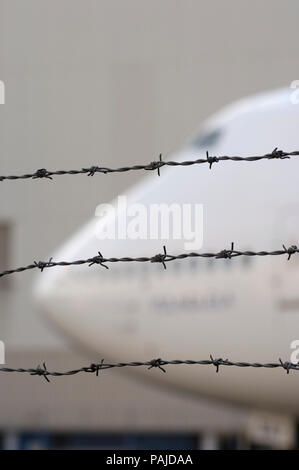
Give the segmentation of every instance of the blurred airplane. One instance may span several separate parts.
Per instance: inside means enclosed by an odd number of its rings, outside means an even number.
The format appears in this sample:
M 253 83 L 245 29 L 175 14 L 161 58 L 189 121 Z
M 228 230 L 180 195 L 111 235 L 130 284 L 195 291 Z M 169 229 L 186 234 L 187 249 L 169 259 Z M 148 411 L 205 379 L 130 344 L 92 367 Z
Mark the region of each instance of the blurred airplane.
M 234 361 L 267 362 L 289 361 L 292 352 L 291 343 L 299 337 L 299 257 L 295 254 L 288 262 L 286 256 L 210 260 L 201 258 L 168 262 L 166 271 L 160 263 L 111 263 L 109 271 L 98 265 L 47 269 L 37 280 L 35 294 L 46 315 L 64 332 L 89 350 L 93 357 L 113 361 L 149 360 L 153 358 L 172 359 L 192 359 L 227 358 Z M 229 249 L 232 241 L 239 250 L 270 250 L 299 244 L 299 193 L 298 189 L 299 159 L 295 157 L 290 159 L 253 162 L 217 162 L 210 170 L 208 165 L 161 168 L 161 177 L 152 171 L 126 193 L 128 205 L 138 202 L 148 209 L 153 203 L 203 204 L 203 243 L 200 252 Z M 208 121 L 191 144 L 170 159 L 180 161 L 204 158 L 207 149 L 212 156 L 229 155 L 248 156 L 269 153 L 275 148 L 290 151 L 299 150 L 299 105 L 292 104 L 291 89 L 269 92 L 242 100 L 224 110 Z M 298 386 L 299 372 L 292 371 L 287 375 L 284 369 L 261 369 L 222 367 L 217 375 L 213 366 L 167 366 L 167 374 L 140 367 L 125 370 L 193 393 L 262 409 L 299 414 Z M 165 243 L 168 253 L 177 254 L 185 251 L 184 239 L 154 240 L 98 240 L 99 221 L 107 226 L 116 222 L 110 214 L 105 218 L 96 216 L 53 255 L 53 259 L 67 261 L 92 257 L 100 251 L 104 257 L 151 256 L 161 252 Z

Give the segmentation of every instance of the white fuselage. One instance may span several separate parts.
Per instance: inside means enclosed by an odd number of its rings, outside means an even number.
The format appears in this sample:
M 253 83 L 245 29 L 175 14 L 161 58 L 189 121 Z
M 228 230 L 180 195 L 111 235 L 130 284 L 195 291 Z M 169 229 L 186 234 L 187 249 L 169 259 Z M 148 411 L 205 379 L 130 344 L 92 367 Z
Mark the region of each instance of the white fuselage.
M 111 263 L 109 271 L 99 265 L 46 269 L 40 277 L 36 289 L 36 295 L 52 320 L 69 335 L 94 352 L 94 356 L 117 361 L 147 360 L 159 357 L 166 359 L 207 359 L 211 356 L 235 361 L 266 362 L 288 361 L 292 352 L 289 344 L 299 337 L 299 255 L 294 255 L 289 262 L 286 257 L 235 258 L 230 260 L 188 259 L 168 263 L 166 271 L 160 263 Z M 299 157 L 288 160 L 249 162 L 218 162 L 211 169 L 206 165 L 183 167 L 162 167 L 160 177 L 152 171 L 134 188 L 127 192 L 128 203 L 138 202 L 148 207 L 154 203 L 203 204 L 204 216 L 202 252 L 215 252 L 228 248 L 234 241 L 236 249 L 257 251 L 280 249 L 283 245 L 299 244 Z M 208 122 L 199 138 L 186 149 L 173 156 L 171 160 L 192 160 L 204 156 L 207 149 L 211 155 L 258 155 L 271 152 L 275 147 L 290 151 L 299 149 L 299 106 L 291 103 L 289 91 L 282 90 L 243 101 Z M 167 366 L 167 374 L 144 368 L 134 368 L 134 372 L 141 372 L 154 379 L 204 395 L 254 406 L 299 413 L 298 387 L 299 372 L 293 371 L 288 376 L 283 369 L 255 369 L 222 367 L 217 375 L 213 366 Z M 168 253 L 176 254 L 185 252 L 183 240 L 99 240 L 96 236 L 97 216 L 54 255 L 54 260 L 72 260 L 93 257 L 100 251 L 104 257 L 151 256 L 161 252 L 165 243 Z

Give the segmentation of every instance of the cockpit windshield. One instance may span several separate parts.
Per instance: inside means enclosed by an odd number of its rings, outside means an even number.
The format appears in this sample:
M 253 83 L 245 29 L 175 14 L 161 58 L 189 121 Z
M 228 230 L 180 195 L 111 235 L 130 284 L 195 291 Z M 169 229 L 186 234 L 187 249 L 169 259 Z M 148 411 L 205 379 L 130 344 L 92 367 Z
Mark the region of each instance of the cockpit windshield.
M 192 146 L 196 148 L 205 148 L 205 150 L 209 150 L 209 148 L 217 144 L 219 140 L 223 133 L 223 132 L 218 129 L 210 132 L 201 133 L 192 143 Z

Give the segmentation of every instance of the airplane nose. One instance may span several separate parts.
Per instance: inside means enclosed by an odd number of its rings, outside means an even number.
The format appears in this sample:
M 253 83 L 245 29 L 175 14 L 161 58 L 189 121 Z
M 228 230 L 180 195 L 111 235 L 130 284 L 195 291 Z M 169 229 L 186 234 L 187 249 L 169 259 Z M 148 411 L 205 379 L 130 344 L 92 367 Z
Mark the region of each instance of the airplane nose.
M 145 264 L 129 263 L 108 263 L 109 270 L 101 262 L 97 263 L 91 262 L 77 265 L 52 267 L 44 269 L 42 273 L 38 273 L 37 281 L 34 287 L 34 296 L 39 309 L 53 324 L 83 345 L 88 345 L 88 349 L 97 353 L 101 352 L 107 356 L 118 355 L 115 351 L 119 348 L 119 357 L 123 354 L 124 344 L 127 352 L 137 343 L 143 315 L 143 301 L 140 295 L 140 279 L 144 279 L 143 288 L 146 288 L 146 273 Z M 98 220 L 95 216 L 82 230 L 51 256 L 55 262 L 63 261 L 70 262 L 78 260 L 87 260 L 97 255 L 99 251 L 106 257 L 136 256 L 136 242 L 131 240 L 100 240 L 97 236 L 97 228 Z M 144 254 L 150 251 L 145 249 L 145 242 L 140 252 Z M 162 267 L 151 265 L 153 269 Z

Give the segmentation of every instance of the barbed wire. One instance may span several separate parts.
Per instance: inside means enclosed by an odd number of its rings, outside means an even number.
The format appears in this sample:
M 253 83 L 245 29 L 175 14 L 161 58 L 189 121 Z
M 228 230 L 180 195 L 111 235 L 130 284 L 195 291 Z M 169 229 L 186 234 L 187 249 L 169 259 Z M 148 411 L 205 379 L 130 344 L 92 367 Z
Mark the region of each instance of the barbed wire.
M 17 368 L 1 367 L 0 372 L 13 373 L 26 373 L 32 376 L 41 376 L 49 383 L 49 377 L 72 376 L 81 373 L 94 373 L 97 377 L 100 372 L 108 369 L 130 367 L 147 367 L 148 369 L 157 368 L 166 373 L 166 366 L 173 365 L 206 365 L 215 367 L 217 374 L 221 366 L 244 368 L 265 368 L 269 369 L 282 368 L 289 374 L 290 370 L 299 370 L 299 365 L 281 359 L 277 362 L 267 363 L 236 362 L 226 359 L 218 358 L 214 359 L 210 354 L 210 359 L 200 360 L 164 360 L 160 358 L 142 362 L 138 361 L 132 362 L 104 363 L 104 359 L 99 363 L 93 363 L 86 367 L 65 371 L 52 371 L 48 370 L 45 363 L 34 368 Z M 54 262 L 52 257 L 47 261 L 35 261 L 30 265 L 0 272 L 0 277 L 37 268 L 42 272 L 46 268 L 61 266 L 71 266 L 87 264 L 91 266 L 97 264 L 109 270 L 107 263 L 126 262 L 142 262 L 161 263 L 165 269 L 168 262 L 190 258 L 199 258 L 230 259 L 241 256 L 277 256 L 286 255 L 289 261 L 293 254 L 299 253 L 297 246 L 293 245 L 287 248 L 283 244 L 283 249 L 272 251 L 243 251 L 235 250 L 233 242 L 230 249 L 225 249 L 215 253 L 198 253 L 194 252 L 175 255 L 168 254 L 164 245 L 163 252 L 150 257 L 117 257 L 104 258 L 100 251 L 96 256 L 82 260 Z M 287 152 L 275 148 L 271 153 L 262 155 L 245 157 L 235 156 L 211 156 L 206 151 L 206 158 L 180 162 L 162 160 L 162 153 L 158 160 L 144 165 L 138 165 L 116 168 L 93 166 L 79 170 L 49 171 L 43 168 L 32 173 L 21 175 L 0 176 L 0 181 L 28 179 L 53 179 L 53 176 L 84 174 L 92 177 L 97 173 L 118 173 L 142 170 L 157 170 L 159 177 L 162 166 L 188 166 L 200 164 L 208 164 L 211 170 L 213 164 L 222 161 L 240 161 L 252 162 L 265 159 L 269 160 L 276 159 L 288 159 L 292 156 L 299 156 L 299 151 Z
M 53 176 L 86 174 L 89 176 L 93 176 L 97 173 L 109 174 L 110 173 L 119 173 L 143 170 L 150 171 L 157 170 L 159 177 L 160 175 L 160 169 L 164 166 L 188 166 L 202 164 L 208 164 L 211 170 L 213 164 L 223 161 L 248 162 L 253 162 L 262 160 L 285 159 L 295 156 L 299 156 L 299 151 L 287 152 L 275 148 L 272 152 L 261 155 L 244 157 L 238 156 L 229 156 L 225 155 L 221 156 L 210 156 L 208 150 L 206 153 L 206 158 L 180 162 L 176 161 L 166 161 L 162 160 L 162 154 L 159 155 L 159 160 L 151 162 L 147 164 L 128 166 L 117 168 L 112 168 L 94 165 L 87 168 L 83 168 L 79 170 L 57 170 L 53 171 L 43 168 L 39 169 L 34 172 L 21 175 L 8 175 L 0 176 L 0 181 L 11 180 L 38 179 L 53 179 Z
M 35 261 L 30 265 L 4 271 L 0 272 L 0 278 L 11 274 L 39 268 L 42 273 L 44 269 L 59 266 L 74 266 L 88 264 L 90 266 L 97 264 L 109 270 L 107 263 L 128 262 L 139 262 L 161 263 L 166 270 L 166 263 L 176 260 L 181 260 L 189 258 L 198 258 L 231 259 L 236 257 L 245 256 L 252 257 L 257 256 L 261 257 L 268 256 L 277 256 L 286 255 L 288 260 L 290 260 L 291 256 L 299 252 L 297 246 L 293 245 L 288 248 L 284 245 L 282 245 L 283 249 L 272 251 L 239 251 L 234 249 L 234 243 L 232 243 L 230 249 L 225 249 L 215 253 L 203 253 L 193 252 L 174 255 L 168 254 L 165 245 L 163 248 L 164 252 L 150 257 L 124 257 L 118 258 L 114 257 L 106 258 L 102 256 L 101 252 L 98 252 L 98 255 L 90 258 L 72 261 L 61 261 L 55 262 L 52 257 L 47 261 Z
M 13 373 L 26 373 L 35 376 L 43 376 L 47 382 L 50 382 L 49 376 L 55 377 L 76 375 L 80 373 L 95 373 L 96 377 L 101 372 L 108 369 L 130 367 L 146 367 L 149 369 L 157 368 L 166 373 L 165 366 L 174 365 L 205 365 L 209 366 L 213 365 L 216 369 L 216 373 L 218 373 L 221 366 L 244 368 L 264 368 L 269 369 L 282 368 L 289 374 L 290 370 L 299 370 L 299 363 L 295 364 L 291 362 L 280 359 L 278 362 L 268 363 L 235 362 L 227 359 L 217 358 L 214 359 L 212 355 L 210 355 L 210 359 L 200 360 L 164 360 L 160 358 L 142 362 L 138 361 L 130 362 L 105 363 L 103 358 L 100 363 L 93 363 L 88 366 L 66 371 L 52 371 L 48 370 L 45 363 L 34 368 L 17 368 L 1 367 L 0 372 Z

